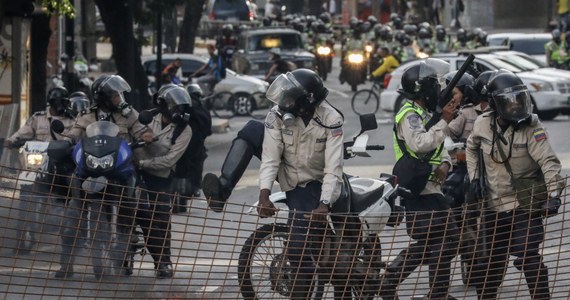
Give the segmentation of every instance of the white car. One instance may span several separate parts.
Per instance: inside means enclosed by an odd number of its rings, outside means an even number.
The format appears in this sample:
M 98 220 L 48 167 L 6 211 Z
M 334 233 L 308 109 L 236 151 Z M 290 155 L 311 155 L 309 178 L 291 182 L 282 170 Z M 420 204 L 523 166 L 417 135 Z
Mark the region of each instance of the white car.
M 229 69 L 226 69 L 226 77 L 216 84 L 213 92 L 230 92 L 237 96 L 241 95 L 248 96 L 258 92 L 265 93 L 269 85 L 269 83 L 255 77 L 246 75 L 240 75 Z M 162 54 L 162 60 L 163 68 L 177 58 L 182 59 L 182 76 L 181 80 L 184 84 L 188 83 L 188 77 L 209 60 L 207 58 L 191 54 L 175 54 L 170 53 L 168 54 Z M 150 82 L 154 82 L 155 78 L 154 75 L 156 71 L 156 55 L 150 55 L 141 57 L 143 67 L 148 77 Z
M 549 74 L 549 70 L 545 71 L 525 70 L 517 67 L 513 64 L 492 53 L 484 53 L 482 54 L 477 54 L 474 63 L 479 71 L 506 69 L 516 73 L 530 91 L 535 110 L 541 119 L 546 120 L 550 120 L 557 116 L 559 113 L 570 114 L 570 77 L 553 74 Z M 383 110 L 391 112 L 397 112 L 401 106 L 404 98 L 396 91 L 402 87 L 400 82 L 403 72 L 413 65 L 418 64 L 421 60 L 415 60 L 404 64 L 391 73 L 388 86 L 381 94 L 381 98 L 380 105 Z M 440 55 L 434 56 L 450 63 L 450 71 L 458 70 L 468 57 L 463 53 L 449 53 Z
M 525 53 L 533 57 L 546 65 L 545 44 L 547 43 L 552 39 L 552 35 L 549 33 L 498 33 L 494 34 L 488 35 L 487 42 L 489 46 L 507 46 L 511 50 Z

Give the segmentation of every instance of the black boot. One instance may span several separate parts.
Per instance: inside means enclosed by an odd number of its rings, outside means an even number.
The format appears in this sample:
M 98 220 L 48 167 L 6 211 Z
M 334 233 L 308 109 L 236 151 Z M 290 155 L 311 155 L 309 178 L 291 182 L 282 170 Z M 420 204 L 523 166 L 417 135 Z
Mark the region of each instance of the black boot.
M 244 140 L 239 138 L 234 140 L 222 166 L 222 175 L 218 178 L 215 174 L 209 173 L 205 175 L 202 184 L 203 193 L 208 201 L 209 207 L 216 212 L 220 212 L 223 211 L 225 204 L 233 189 L 244 173 L 254 153 L 252 147 Z
M 537 254 L 537 255 L 529 257 L 523 260 L 519 258 L 515 261 L 515 267 L 520 270 L 521 269 L 523 270 L 531 298 L 531 299 L 536 300 L 547 300 L 551 299 L 549 287 L 548 270 L 546 266 L 542 261 L 542 257 Z
M 398 256 L 390 263 L 380 280 L 380 287 L 379 296 L 384 300 L 398 300 L 397 290 L 398 285 L 403 281 L 422 263 L 423 249 L 424 248 L 423 244 L 415 243 L 410 245 L 407 249 L 402 250 Z
M 162 262 L 164 263 L 159 263 L 156 272 L 156 278 L 159 279 L 165 279 L 172 278 L 174 273 L 172 265 L 172 263 L 168 262 Z

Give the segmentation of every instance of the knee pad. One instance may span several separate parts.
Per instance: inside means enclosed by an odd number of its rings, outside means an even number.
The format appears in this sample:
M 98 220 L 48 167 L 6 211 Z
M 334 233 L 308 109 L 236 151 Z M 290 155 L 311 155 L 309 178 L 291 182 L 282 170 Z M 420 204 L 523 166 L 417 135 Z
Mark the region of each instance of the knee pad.
M 265 127 L 263 123 L 253 120 L 251 120 L 238 132 L 237 136 L 250 144 L 255 148 L 259 148 L 262 147 Z

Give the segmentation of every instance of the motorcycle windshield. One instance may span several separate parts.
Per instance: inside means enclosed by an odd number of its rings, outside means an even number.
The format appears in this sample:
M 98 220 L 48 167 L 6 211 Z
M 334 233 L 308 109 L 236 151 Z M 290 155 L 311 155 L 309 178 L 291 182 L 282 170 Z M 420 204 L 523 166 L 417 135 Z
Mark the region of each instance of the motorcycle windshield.
M 118 126 L 114 123 L 107 121 L 97 121 L 87 126 L 86 131 L 86 135 L 88 138 L 101 135 L 105 136 L 114 137 L 118 135 L 119 131 L 120 131 Z

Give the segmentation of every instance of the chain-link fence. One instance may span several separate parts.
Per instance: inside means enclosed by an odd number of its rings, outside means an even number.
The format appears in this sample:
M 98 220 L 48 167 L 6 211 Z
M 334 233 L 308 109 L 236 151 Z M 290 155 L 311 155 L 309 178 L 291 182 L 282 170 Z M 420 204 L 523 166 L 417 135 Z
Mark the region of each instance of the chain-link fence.
M 417 212 L 406 215 L 401 211 L 390 213 L 384 203 L 352 204 L 361 214 L 346 213 L 337 205 L 327 224 L 315 221 L 292 222 L 284 203 L 276 202 L 278 210 L 274 217 L 260 220 L 253 205 L 240 205 L 230 200 L 221 214 L 210 211 L 204 198 L 189 198 L 189 213 L 171 215 L 171 256 L 175 276 L 165 279 L 157 279 L 153 259 L 145 247 L 145 222 L 117 214 L 134 211 L 117 208 L 138 206 L 138 210 L 148 210 L 151 199 L 139 187 L 131 194 L 128 188 L 101 181 L 92 182 L 93 186 L 81 185 L 80 191 L 70 185 L 71 178 L 32 174 L 15 179 L 4 175 L 20 171 L 4 167 L 0 170 L 2 186 L 0 193 L 0 296 L 4 299 L 121 299 L 285 299 L 297 297 L 315 299 L 383 299 L 393 299 L 394 292 L 402 299 L 425 296 L 431 291 L 446 290 L 445 280 L 429 280 L 430 275 L 450 276 L 450 294 L 459 299 L 477 299 L 476 287 L 490 289 L 496 286 L 499 299 L 531 299 L 531 290 L 537 299 L 568 299 L 570 295 L 570 238 L 567 233 L 569 211 L 565 205 L 566 189 L 562 197 L 562 204 L 557 215 L 544 218 L 540 213 L 530 214 L 525 211 L 503 212 L 498 218 L 496 213 L 463 207 L 445 213 Z M 73 246 L 73 272 L 56 277 L 61 265 L 62 244 Z M 524 274 L 536 283 L 529 288 Z M 100 190 L 100 194 L 87 194 L 84 190 Z M 544 228 L 544 240 L 541 244 L 542 231 L 535 228 Z M 382 209 L 371 209 L 375 205 L 384 205 Z M 309 217 L 304 213 L 296 213 L 297 217 Z M 419 239 L 411 240 L 408 231 Z M 512 223 L 524 224 L 515 228 Z M 424 238 L 432 242 L 421 243 Z M 289 238 L 292 232 L 297 239 Z M 537 252 L 532 248 L 538 243 Z

